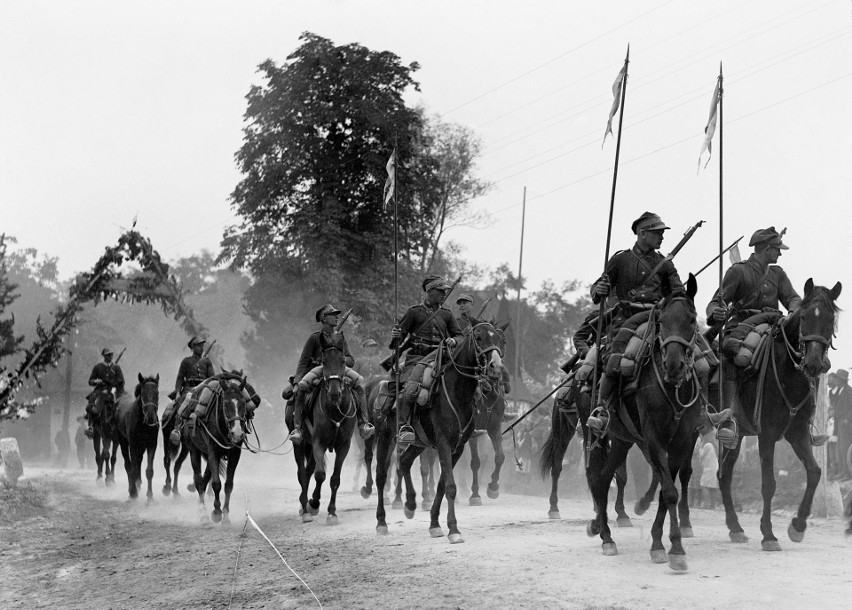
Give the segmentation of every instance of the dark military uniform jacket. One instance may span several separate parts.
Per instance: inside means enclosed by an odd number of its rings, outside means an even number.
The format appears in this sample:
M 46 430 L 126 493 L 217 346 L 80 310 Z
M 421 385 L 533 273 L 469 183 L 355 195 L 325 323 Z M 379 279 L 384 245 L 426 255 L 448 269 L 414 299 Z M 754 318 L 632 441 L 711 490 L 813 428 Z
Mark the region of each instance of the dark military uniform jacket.
M 580 358 L 584 358 L 591 348 L 595 343 L 596 325 L 599 312 L 595 311 L 587 315 L 580 327 L 572 339 L 573 344 Z
M 115 363 L 109 365 L 104 362 L 100 362 L 93 367 L 88 383 L 97 389 L 104 386 L 108 389 L 114 387 L 119 395 L 124 393 L 125 382 L 121 368 Z
M 467 313 L 463 313 L 457 318 L 457 322 L 460 329 L 464 335 L 467 335 L 473 327 L 480 323 L 481 321 Z
M 651 278 L 650 274 L 665 257 L 657 251 L 642 253 L 635 244 L 632 249 L 620 251 L 611 257 L 606 267 L 606 274 L 609 278 L 613 290 L 609 296 L 609 300 L 626 301 L 640 303 L 655 303 L 662 298 L 662 285 L 665 280 L 671 292 L 685 289 L 671 260 L 663 263 L 658 271 Z M 593 285 L 591 293 L 594 304 L 600 302 L 600 297 L 595 295 Z
M 464 337 L 456 319 L 448 308 L 440 307 L 440 311 L 423 327 L 424 323 L 431 314 L 436 310 L 436 306 L 428 306 L 425 302 L 408 308 L 399 324 L 402 334 L 400 341 L 404 341 L 411 334 L 411 344 L 410 356 L 421 357 L 426 355 L 437 347 L 444 338 L 451 337 L 458 339 Z M 395 349 L 396 341 L 391 341 L 390 349 Z
M 297 383 L 313 368 L 322 364 L 322 357 L 323 349 L 319 339 L 323 331 L 318 331 L 311 334 L 304 346 L 298 362 L 295 378 Z M 341 332 L 340 335 L 340 346 L 344 353 L 345 357 L 345 365 L 351 368 L 354 364 L 354 359 L 350 351 L 345 338 Z M 327 340 L 331 342 L 330 335 L 326 335 Z
M 761 310 L 765 308 L 778 309 L 779 301 L 791 314 L 800 308 L 801 300 L 783 269 L 776 265 L 763 265 L 756 258 L 753 254 L 747 260 L 732 265 L 725 274 L 722 285 L 725 304 L 733 304 L 734 313 L 733 321 L 738 324 L 755 312 L 750 310 Z M 720 305 L 718 288 L 706 309 L 709 320 L 713 309 Z
M 182 392 L 197 385 L 216 374 L 213 368 L 212 362 L 206 357 L 193 355 L 183 358 L 180 364 L 175 387 L 175 392 L 176 396 L 180 396 Z
M 353 367 L 356 372 L 366 379 L 379 375 L 384 373 L 378 358 L 374 357 L 368 357 L 364 356 L 356 359 Z

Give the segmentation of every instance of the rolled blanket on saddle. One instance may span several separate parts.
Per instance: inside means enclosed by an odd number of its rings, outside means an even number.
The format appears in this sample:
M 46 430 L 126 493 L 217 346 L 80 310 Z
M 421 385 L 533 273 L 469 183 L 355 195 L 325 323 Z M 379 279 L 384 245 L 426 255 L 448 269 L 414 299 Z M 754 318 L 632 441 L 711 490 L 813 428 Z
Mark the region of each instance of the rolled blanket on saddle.
M 245 379 L 237 375 L 226 373 L 222 373 L 204 381 L 182 396 L 176 401 L 174 406 L 177 410 L 178 415 L 185 419 L 193 413 L 201 419 L 205 416 L 215 396 L 223 390 L 226 384 L 242 384 Z M 247 414 L 249 418 L 260 402 L 260 398 L 251 385 L 246 382 L 242 390 L 242 394 L 245 399 Z
M 775 323 L 782 317 L 780 312 L 774 311 L 772 312 L 763 312 L 750 317 L 739 324 L 730 328 L 722 342 L 722 351 L 738 366 L 742 368 L 754 367 L 771 333 L 770 332 Z

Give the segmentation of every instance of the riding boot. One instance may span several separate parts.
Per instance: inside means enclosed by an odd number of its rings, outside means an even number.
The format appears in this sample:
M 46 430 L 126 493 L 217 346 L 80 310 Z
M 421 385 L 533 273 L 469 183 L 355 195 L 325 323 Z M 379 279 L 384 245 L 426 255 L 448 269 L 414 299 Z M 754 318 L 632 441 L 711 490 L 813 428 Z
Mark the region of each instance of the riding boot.
M 738 440 L 738 436 L 736 422 L 730 413 L 742 413 L 740 403 L 738 387 L 736 380 L 729 380 L 725 379 L 722 383 L 720 390 L 721 404 L 727 408 L 717 415 L 727 414 L 723 421 L 719 422 L 716 433 L 717 440 L 719 440 L 723 447 L 732 448 L 736 446 Z
M 730 408 L 725 409 L 717 413 L 710 413 L 707 409 L 706 403 L 702 400 L 700 403 L 700 411 L 698 431 L 703 436 L 710 433 L 721 424 L 732 417 L 732 412 Z
M 301 429 L 302 421 L 302 416 L 305 398 L 304 393 L 301 389 L 297 389 L 294 402 L 294 427 L 288 438 L 294 445 L 300 444 L 302 440 L 302 433 Z
M 353 388 L 358 406 L 357 412 L 356 413 L 358 421 L 359 432 L 362 438 L 366 440 L 372 436 L 374 432 L 374 427 L 369 421 L 367 406 L 366 394 L 365 390 L 362 386 L 358 385 Z
M 84 431 L 84 435 L 91 440 L 94 436 L 94 433 L 92 421 L 92 417 L 88 412 L 86 415 L 87 427 Z
M 399 394 L 397 401 L 397 417 L 400 424 L 397 441 L 400 447 L 406 447 L 416 440 L 416 435 L 414 430 L 410 424 L 411 406 L 411 401 L 407 396 L 405 392 Z
M 613 376 L 609 374 L 604 374 L 601 380 L 599 391 L 599 404 L 589 416 L 586 423 L 588 428 L 601 437 L 605 434 L 609 424 L 610 412 L 615 394 L 616 394 L 617 379 Z
M 176 446 L 180 445 L 180 443 L 182 428 L 185 422 L 183 415 L 179 412 L 175 414 L 174 421 L 174 427 L 169 437 L 171 443 Z
M 811 416 L 809 423 L 809 427 L 812 446 L 817 447 L 824 445 L 829 440 L 830 436 L 826 434 L 821 434 L 817 432 L 814 423 L 814 416 Z

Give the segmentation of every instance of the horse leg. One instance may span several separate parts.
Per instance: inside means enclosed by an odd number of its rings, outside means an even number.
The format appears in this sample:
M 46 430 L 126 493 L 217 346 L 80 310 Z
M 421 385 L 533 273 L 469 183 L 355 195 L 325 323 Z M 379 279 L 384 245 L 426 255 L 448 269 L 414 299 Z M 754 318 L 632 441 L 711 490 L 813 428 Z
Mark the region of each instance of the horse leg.
M 172 494 L 176 497 L 180 495 L 178 481 L 178 476 L 183 463 L 189 453 L 189 449 L 186 444 L 182 443 L 177 457 L 174 462 L 173 471 L 173 481 Z M 194 481 L 193 484 L 193 489 L 187 491 L 194 491 Z
M 558 507 L 558 483 L 563 467 L 563 462 L 565 454 L 575 433 L 577 421 L 572 423 L 565 415 L 555 416 L 550 438 L 546 441 L 542 449 L 541 466 L 542 475 L 546 476 L 547 469 L 550 468 L 551 482 L 551 491 L 549 499 L 548 519 L 561 519 Z M 502 445 L 498 446 L 502 455 Z
M 172 492 L 171 461 L 172 453 L 171 451 L 169 437 L 166 432 L 165 427 L 162 429 L 164 453 L 163 458 L 163 463 L 166 475 L 166 479 L 162 491 L 163 495 L 168 496 Z
M 443 472 L 439 476 L 435 494 L 430 511 L 430 523 L 429 532 L 432 537 L 442 537 L 444 533 L 440 525 L 440 511 L 445 492 Z
M 395 469 L 395 489 L 394 487 L 395 495 L 392 504 L 392 508 L 397 509 L 403 508 L 402 493 L 403 478 L 401 472 L 399 464 L 399 457 L 397 460 L 397 466 Z
M 773 533 L 771 521 L 771 507 L 776 487 L 776 482 L 774 474 L 774 457 L 775 441 L 770 439 L 766 436 L 758 436 L 758 443 L 761 468 L 761 493 L 763 501 L 763 509 L 760 523 L 760 527 L 763 537 L 761 544 L 764 551 L 780 551 L 781 547 Z
M 223 520 L 228 520 L 228 516 L 230 508 L 230 500 L 234 485 L 235 472 L 241 457 L 241 451 L 238 447 L 230 450 L 228 457 L 227 464 L 226 480 L 224 484 L 224 503 L 222 507 L 223 515 Z
M 726 516 L 726 524 L 729 530 L 729 537 L 732 542 L 739 543 L 747 543 L 748 539 L 739 523 L 732 496 L 732 489 L 733 471 L 740 451 L 743 438 L 741 437 L 734 448 L 721 448 L 720 456 L 719 479 L 720 491 Z
M 312 515 L 317 515 L 319 511 L 321 496 L 321 487 L 326 478 L 326 466 L 325 449 L 320 446 L 318 442 L 315 441 L 312 448 L 313 458 L 315 464 L 314 473 L 315 485 L 313 494 L 309 504 L 309 509 Z
M 449 532 L 448 538 L 451 544 L 462 543 L 463 539 L 458 528 L 455 512 L 456 485 L 453 474 L 454 461 L 450 444 L 442 433 L 438 433 L 438 457 L 441 468 L 441 481 L 443 484 L 443 492 L 447 499 L 447 524 Z
M 489 437 L 492 443 L 494 454 L 494 461 L 495 467 L 491 476 L 491 481 L 487 487 L 487 496 L 491 499 L 496 499 L 499 495 L 499 478 L 502 467 L 505 461 L 505 456 L 502 444 L 502 436 L 500 432 L 500 422 L 498 421 L 496 426 L 489 431 Z
M 669 537 L 671 545 L 668 558 L 670 569 L 680 572 L 687 570 L 686 552 L 682 544 L 682 533 L 680 527 L 678 512 L 678 503 L 679 499 L 677 490 L 674 484 L 674 475 L 678 472 L 674 460 L 670 460 L 668 465 L 672 474 L 672 486 L 670 492 L 665 495 L 661 487 L 661 500 L 665 499 L 665 505 L 669 518 Z
M 625 511 L 624 502 L 624 496 L 627 479 L 627 467 L 626 460 L 616 469 L 614 477 L 617 489 L 617 493 L 615 505 L 615 509 L 617 517 L 616 522 L 619 527 L 632 527 L 632 523 L 629 517 Z
M 372 465 L 375 441 L 373 436 L 365 441 L 364 456 L 364 464 L 366 467 L 366 480 L 365 485 L 361 487 L 360 492 L 362 498 L 367 499 L 371 495 L 373 487 Z
M 411 469 L 414 460 L 418 455 L 422 456 L 423 449 L 418 447 L 409 447 L 399 459 L 397 471 L 398 483 L 398 490 L 401 486 L 400 479 L 404 479 L 406 490 L 406 498 L 403 509 L 406 518 L 410 519 L 414 517 L 416 506 L 416 492 L 411 473 Z
M 796 429 L 796 435 L 787 433 L 787 438 L 806 471 L 807 477 L 806 488 L 796 515 L 788 527 L 788 535 L 793 542 L 801 542 L 804 537 L 805 530 L 807 526 L 807 518 L 810 514 L 815 491 L 821 477 L 821 470 L 813 455 L 808 427 L 806 425 Z
M 432 453 L 428 448 L 419 455 L 420 470 L 422 487 L 421 495 L 422 499 L 421 506 L 422 510 L 429 510 L 434 494 L 430 494 L 429 485 L 430 478 L 432 477 Z
M 328 509 L 327 525 L 336 525 L 338 521 L 336 513 L 336 498 L 340 482 L 342 467 L 345 460 L 348 454 L 349 449 L 349 445 L 347 442 L 344 446 L 336 448 L 336 456 L 333 471 L 329 481 L 330 487 L 330 498 L 327 511 Z
M 101 441 L 101 456 L 104 466 L 105 484 L 108 486 L 112 484 L 114 477 L 112 473 L 112 467 L 110 461 L 110 439 L 106 436 L 102 436 Z
M 471 489 L 472 493 L 469 502 L 470 506 L 481 506 L 482 504 L 481 498 L 478 492 L 479 487 L 478 482 L 478 474 L 481 463 L 478 450 L 478 439 L 472 438 L 468 441 L 468 445 L 471 455 L 470 465 L 472 476 L 472 484 Z
M 608 524 L 607 509 L 609 488 L 616 469 L 625 460 L 632 443 L 625 442 L 618 439 L 612 439 L 609 451 L 605 451 L 601 446 L 590 451 L 587 478 L 595 506 L 596 518 L 587 525 L 587 535 L 594 535 L 596 528 L 602 541 L 602 551 L 605 556 L 612 556 L 618 554 L 617 546 L 611 537 L 611 532 Z
M 100 436 L 96 433 L 94 433 L 93 438 L 93 444 L 97 469 L 97 475 L 96 480 L 100 480 L 103 476 L 103 470 L 104 460 L 101 451 L 101 443 Z
M 310 478 L 314 472 L 308 470 L 308 457 L 301 446 L 297 446 L 294 450 L 293 454 L 297 465 L 297 478 L 300 486 L 299 505 L 300 503 L 299 513 L 303 523 L 313 521 L 312 516 L 308 508 L 308 494 Z
M 691 523 L 689 504 L 689 494 L 688 487 L 693 472 L 691 464 L 691 451 L 684 461 L 684 465 L 679 472 L 679 477 L 681 484 L 681 492 L 680 499 L 678 503 L 678 513 L 681 536 L 684 538 L 691 538 L 694 536 Z
M 219 457 L 215 451 L 209 451 L 207 461 L 207 470 L 209 474 L 211 482 L 211 486 L 214 495 L 213 510 L 211 513 L 211 518 L 214 523 L 219 523 L 222 519 L 222 514 L 220 496 L 222 485 L 219 470 Z
M 670 540 L 672 545 L 668 555 L 669 566 L 674 570 L 682 571 L 686 569 L 685 551 L 682 546 L 676 510 L 678 499 L 678 492 L 673 479 L 672 473 L 677 471 L 674 461 L 660 440 L 650 430 L 646 429 L 642 431 L 645 436 L 648 448 L 648 456 L 653 470 L 659 479 L 660 485 L 659 505 L 656 518 L 651 530 L 652 538 L 651 555 L 652 561 L 658 562 L 665 553 L 665 548 L 662 542 L 663 526 L 667 512 L 670 520 Z
M 386 513 L 384 505 L 384 487 L 386 483 L 387 475 L 389 468 L 390 454 L 394 446 L 393 442 L 388 431 L 384 431 L 376 440 L 377 446 L 377 453 L 375 481 L 377 492 L 377 499 L 376 518 L 377 522 L 376 531 L 378 535 L 388 535 L 388 530 L 386 519 Z
M 127 442 L 123 441 L 120 444 L 121 451 L 125 469 L 128 479 L 128 492 L 130 498 L 136 498 L 137 494 L 131 454 Z
M 659 483 L 659 479 L 656 473 L 652 471 L 652 475 L 650 484 L 644 495 L 637 501 L 634 507 L 634 511 L 637 515 L 641 515 L 645 513 L 654 499 Z
M 156 437 L 155 435 L 154 440 L 147 449 L 147 465 L 146 469 L 147 489 L 146 496 L 149 502 L 153 500 L 153 495 L 152 484 L 154 473 L 154 464 L 156 449 Z
M 204 507 L 204 498 L 206 487 L 203 482 L 202 465 L 202 458 L 200 450 L 193 447 L 190 451 L 190 459 L 193 472 L 193 477 L 198 498 L 199 516 L 200 520 L 205 521 L 207 518 Z
M 114 483 L 115 472 L 115 464 L 117 460 L 118 449 L 119 449 L 117 441 L 113 440 L 112 444 L 112 448 L 110 460 L 110 471 L 107 477 L 108 482 Z

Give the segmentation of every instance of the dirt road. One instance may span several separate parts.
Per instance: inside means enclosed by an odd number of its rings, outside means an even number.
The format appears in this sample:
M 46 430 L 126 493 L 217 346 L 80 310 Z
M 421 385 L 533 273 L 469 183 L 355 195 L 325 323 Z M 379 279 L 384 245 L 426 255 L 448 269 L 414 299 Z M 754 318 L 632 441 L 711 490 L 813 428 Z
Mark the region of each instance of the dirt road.
M 617 608 L 762 608 L 849 607 L 852 590 L 852 542 L 843 536 L 843 522 L 811 519 L 804 542 L 798 545 L 786 539 L 787 513 L 775 517 L 775 527 L 784 551 L 772 554 L 760 551 L 759 515 L 745 514 L 740 519 L 752 541 L 742 545 L 730 544 L 721 511 L 694 510 L 694 538 L 685 540 L 690 569 L 682 575 L 649 560 L 651 514 L 633 518 L 634 528 L 613 529 L 620 555 L 603 557 L 599 539 L 585 536 L 585 524 L 591 514 L 588 500 L 562 500 L 560 521 L 548 520 L 546 498 L 505 494 L 476 508 L 462 502 L 457 511 L 465 544 L 450 545 L 446 537 L 433 539 L 428 536 L 428 514 L 420 509 L 411 521 L 398 510 L 389 512 L 390 536 L 375 535 L 375 495 L 367 501 L 352 491 L 347 476 L 338 500 L 339 525 L 325 525 L 325 506 L 313 523 L 302 523 L 298 516 L 297 490 L 289 458 L 247 456 L 241 464 L 229 524 L 215 525 L 199 515 L 195 496 L 185 492 L 179 499 L 161 496 L 162 472 L 157 472 L 155 502 L 127 502 L 125 476 L 119 462 L 116 487 L 106 488 L 88 471 L 28 468 L 17 492 L 0 492 L 0 580 L 0 607 L 8 609 L 55 608 L 320 608 L 318 603 L 251 524 L 244 532 L 246 508 L 296 573 L 308 584 L 324 608 L 506 608 L 510 607 Z

